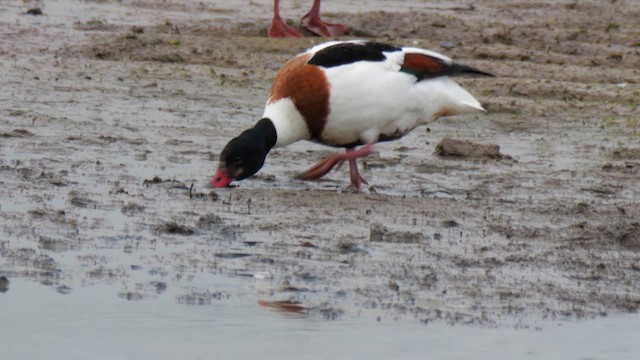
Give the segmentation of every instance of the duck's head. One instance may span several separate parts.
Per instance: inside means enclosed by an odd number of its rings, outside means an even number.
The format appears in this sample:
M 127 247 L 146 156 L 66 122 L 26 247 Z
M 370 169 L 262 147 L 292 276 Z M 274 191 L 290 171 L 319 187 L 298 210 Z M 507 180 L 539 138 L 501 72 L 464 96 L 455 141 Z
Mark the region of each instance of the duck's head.
M 276 142 L 276 132 L 272 122 L 268 119 L 262 119 L 253 128 L 246 130 L 237 137 L 233 139 L 225 146 L 220 155 L 218 168 L 210 183 L 211 188 L 219 188 L 229 186 L 233 181 L 242 180 L 253 175 L 259 171 L 264 164 L 267 155 Z

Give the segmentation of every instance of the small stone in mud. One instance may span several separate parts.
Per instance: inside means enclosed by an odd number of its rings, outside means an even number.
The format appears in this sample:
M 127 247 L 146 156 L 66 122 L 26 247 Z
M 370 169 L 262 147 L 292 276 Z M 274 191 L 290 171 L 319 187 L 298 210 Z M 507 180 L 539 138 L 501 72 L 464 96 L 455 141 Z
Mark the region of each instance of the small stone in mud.
M 612 150 L 610 154 L 610 157 L 615 160 L 640 160 L 640 148 L 632 148 L 622 147 Z
M 118 296 L 119 297 L 128 301 L 138 301 L 143 299 L 143 295 L 139 293 L 135 292 L 128 292 L 124 293 L 119 293 Z
M 464 140 L 447 139 L 442 140 L 436 147 L 434 151 L 436 155 L 443 157 L 472 158 L 476 159 L 480 158 L 495 159 L 511 159 L 511 157 L 500 153 L 500 148 L 498 145 L 490 144 L 479 144 Z
M 161 179 L 160 177 L 156 176 L 151 179 L 145 179 L 143 182 L 143 186 L 148 187 L 151 185 L 162 184 L 167 184 L 166 186 L 170 189 L 174 189 L 189 190 L 190 188 L 185 185 L 185 183 L 175 180 Z
M 301 247 L 312 248 L 318 248 L 318 246 L 309 241 L 303 241 L 305 242 L 301 242 L 300 245 Z
M 3 276 L 1 276 L 0 279 L 0 292 L 3 293 L 4 293 L 8 291 L 10 282 L 7 277 Z
M 26 11 L 26 14 L 34 16 L 39 16 L 43 15 L 43 12 L 41 8 L 37 7 L 33 8 L 31 8 Z
M 150 57 L 150 60 L 159 62 L 164 63 L 183 63 L 186 61 L 185 59 L 181 54 L 177 53 L 168 53 L 164 54 L 161 54 L 153 56 Z
M 22 129 L 15 129 L 9 132 L 5 132 L 0 134 L 0 137 L 9 138 L 14 137 L 18 137 L 22 138 L 27 137 L 31 137 L 35 135 L 29 131 Z
M 443 221 L 442 224 L 443 227 L 448 228 L 458 227 L 460 225 L 454 220 L 446 220 L 448 221 Z
M 370 241 L 375 242 L 380 242 L 384 241 L 384 234 L 388 232 L 387 228 L 382 225 L 378 223 L 375 223 L 370 226 Z
M 52 272 L 52 273 L 61 271 L 62 270 L 58 269 L 56 261 L 48 255 L 42 254 L 43 255 L 39 255 L 34 261 L 33 264 L 35 268 L 46 272 Z
M 68 241 L 52 238 L 44 236 L 40 236 L 38 243 L 38 248 L 44 250 L 60 251 L 64 251 L 69 250 L 73 248 L 72 244 Z
M 147 186 L 153 184 L 158 184 L 164 181 L 160 178 L 161 177 L 155 176 L 153 178 L 149 180 L 150 179 L 145 179 L 143 182 L 143 186 Z
M 31 217 L 36 218 L 45 218 L 49 220 L 55 222 L 62 223 L 66 222 L 64 210 L 53 211 L 48 209 L 32 209 L 27 212 Z
M 121 208 L 121 213 L 127 216 L 132 216 L 138 213 L 142 213 L 146 208 L 144 206 L 133 203 L 128 203 Z
M 253 254 L 245 253 L 217 253 L 213 255 L 216 256 L 214 257 L 225 259 L 232 259 L 248 257 L 252 255 Z
M 177 297 L 176 300 L 177 303 L 185 305 L 210 305 L 214 299 L 215 300 L 229 299 L 230 295 L 218 291 L 212 292 L 206 291 L 208 292 L 198 293 L 194 292 L 194 293 L 182 295 Z
M 262 180 L 265 182 L 275 182 L 277 180 L 275 176 L 270 174 L 269 175 L 265 175 Z
M 108 135 L 101 135 L 97 137 L 97 140 L 102 143 L 110 144 L 118 142 L 120 139 L 120 138 Z M 100 165 L 100 161 L 98 161 L 97 160 L 96 165 Z
M 117 26 L 108 24 L 106 20 L 93 19 L 85 22 L 78 21 L 73 24 L 76 29 L 84 31 L 108 31 L 113 30 Z
M 224 224 L 224 221 L 218 216 L 209 212 L 208 214 L 203 215 L 197 220 L 196 225 L 199 229 L 204 230 L 212 230 L 219 227 Z
M 166 223 L 152 226 L 151 228 L 152 232 L 159 233 L 173 234 L 184 235 L 192 235 L 196 232 L 193 228 L 183 225 L 181 225 L 174 221 Z
M 319 311 L 325 320 L 335 320 L 342 316 L 345 312 L 341 309 L 331 308 L 321 308 Z
M 157 294 L 159 294 L 163 292 L 167 289 L 167 285 L 165 282 L 159 281 L 152 281 L 151 284 L 155 289 Z
M 438 278 L 436 273 L 435 270 L 429 268 L 426 274 L 419 279 L 418 285 L 423 289 L 425 289 L 432 290 L 435 286 L 438 281 Z
M 370 228 L 370 241 L 375 242 L 402 243 L 408 244 L 409 243 L 418 243 L 424 240 L 425 238 L 424 234 L 405 231 L 391 231 L 382 225 L 378 223 L 373 223 Z
M 86 273 L 89 278 L 96 279 L 114 279 L 122 276 L 123 272 L 121 269 L 109 269 L 102 267 L 104 266 L 100 266 Z
M 356 243 L 350 240 L 346 239 L 341 239 L 337 245 L 337 248 L 339 252 L 344 254 L 349 253 L 354 253 L 362 251 Z
M 456 43 L 452 41 L 442 41 L 441 43 L 440 41 L 440 46 L 448 50 L 449 50 L 457 46 L 457 43 Z
M 637 163 L 625 161 L 624 163 L 615 164 L 607 163 L 601 167 L 603 171 L 612 172 L 620 172 L 624 173 L 633 174 L 637 173 L 640 169 L 640 163 Z
M 63 285 L 56 288 L 56 291 L 61 294 L 66 295 L 72 292 L 72 289 L 69 287 L 65 285 Z
M 16 170 L 18 174 L 20 174 L 23 178 L 28 179 L 30 178 L 33 172 L 34 171 L 30 168 L 20 168 Z
M 70 201 L 71 205 L 81 208 L 87 208 L 90 201 L 88 199 L 84 199 L 79 197 L 73 197 Z
M 123 194 L 128 195 L 129 193 L 125 189 L 121 187 L 118 187 L 108 193 L 111 194 Z
M 606 225 L 604 233 L 614 238 L 621 245 L 627 248 L 636 249 L 640 249 L 640 222 L 632 222 L 620 221 L 622 222 Z

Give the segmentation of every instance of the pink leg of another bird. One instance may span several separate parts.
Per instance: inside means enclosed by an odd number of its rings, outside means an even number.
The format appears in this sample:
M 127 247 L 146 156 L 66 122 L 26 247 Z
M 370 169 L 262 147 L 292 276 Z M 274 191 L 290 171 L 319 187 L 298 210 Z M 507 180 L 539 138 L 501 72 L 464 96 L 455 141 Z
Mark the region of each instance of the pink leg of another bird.
M 328 23 L 324 22 L 320 17 L 320 4 L 321 0 L 314 0 L 311 10 L 302 18 L 302 25 L 310 31 L 317 35 L 327 37 L 339 36 L 347 34 L 349 31 L 345 25 Z
M 350 169 L 351 187 L 352 187 L 359 191 L 361 183 L 368 184 L 364 178 L 360 175 L 357 168 L 356 159 L 369 155 L 373 150 L 373 144 L 368 144 L 356 150 L 352 148 L 348 148 L 345 153 L 335 153 L 331 154 L 308 170 L 298 176 L 299 179 L 308 180 L 313 180 L 321 178 L 333 169 L 336 165 L 340 165 L 345 161 L 349 161 Z
M 279 0 L 274 0 L 274 14 L 271 25 L 268 30 L 268 36 L 271 37 L 281 38 L 286 37 L 303 37 L 303 34 L 297 30 L 285 24 L 280 16 L 279 11 Z

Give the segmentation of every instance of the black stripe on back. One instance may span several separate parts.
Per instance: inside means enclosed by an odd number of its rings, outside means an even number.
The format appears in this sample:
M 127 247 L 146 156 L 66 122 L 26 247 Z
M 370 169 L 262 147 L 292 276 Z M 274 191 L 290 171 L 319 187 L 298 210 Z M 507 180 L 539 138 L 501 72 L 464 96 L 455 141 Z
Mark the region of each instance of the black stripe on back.
M 342 43 L 330 46 L 315 53 L 313 57 L 309 60 L 308 64 L 320 66 L 327 68 L 354 63 L 360 61 L 384 61 L 386 58 L 383 52 L 387 52 L 400 51 L 401 49 L 391 45 L 375 42 L 367 42 L 365 43 Z

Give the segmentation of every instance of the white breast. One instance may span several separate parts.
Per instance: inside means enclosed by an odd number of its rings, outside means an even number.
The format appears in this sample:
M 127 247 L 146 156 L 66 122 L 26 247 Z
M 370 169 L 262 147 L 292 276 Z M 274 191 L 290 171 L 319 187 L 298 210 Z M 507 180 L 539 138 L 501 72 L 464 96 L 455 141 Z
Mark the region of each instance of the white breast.
M 304 119 L 290 98 L 284 98 L 272 103 L 267 102 L 263 116 L 264 117 L 271 119 L 276 129 L 277 137 L 276 147 L 280 147 L 285 146 L 297 141 L 310 138 L 310 134 L 308 128 Z

